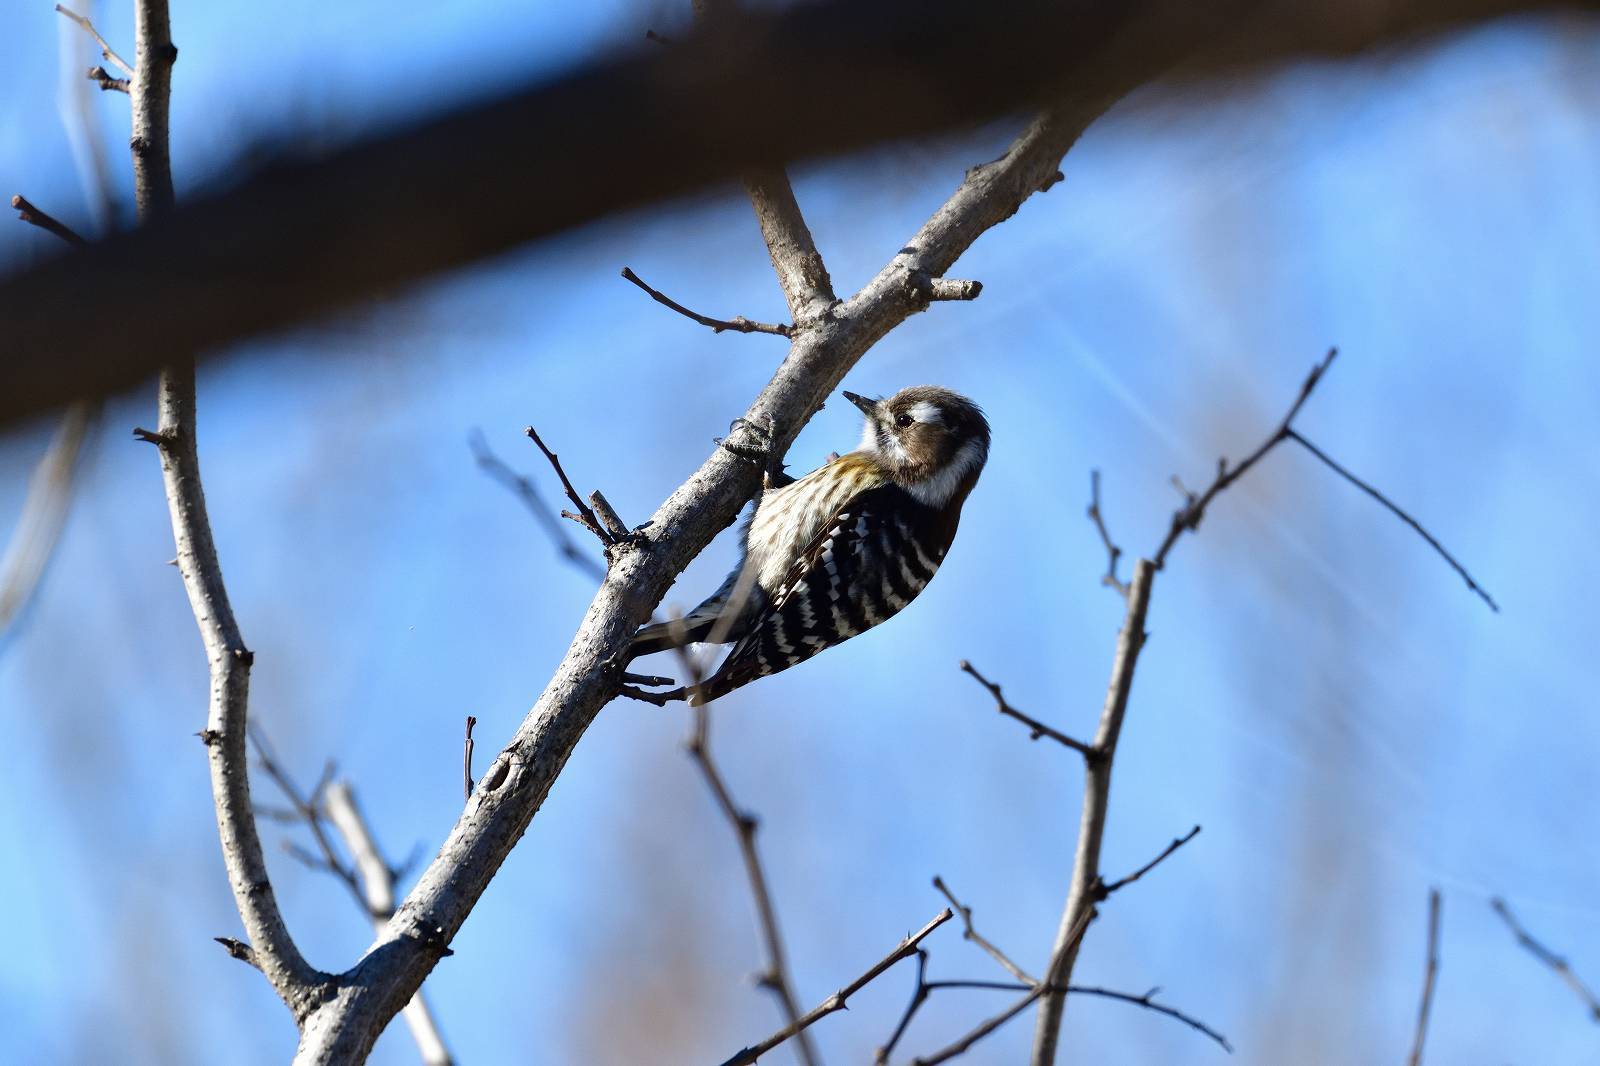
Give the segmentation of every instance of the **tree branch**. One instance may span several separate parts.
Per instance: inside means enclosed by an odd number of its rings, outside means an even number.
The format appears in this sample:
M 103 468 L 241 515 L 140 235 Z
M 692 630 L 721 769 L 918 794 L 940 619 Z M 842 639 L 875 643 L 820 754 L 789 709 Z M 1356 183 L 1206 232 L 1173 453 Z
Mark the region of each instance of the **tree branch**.
M 79 26 L 94 39 L 101 49 L 103 58 L 110 62 L 131 78 L 135 76 L 135 70 L 117 54 L 99 33 L 88 18 L 78 14 L 57 3 L 54 10 Z
M 1441 895 L 1436 887 L 1430 891 L 1427 933 L 1427 951 L 1424 981 L 1412 1049 L 1408 1059 L 1408 1066 L 1421 1066 L 1425 1041 L 1439 964 L 1438 948 L 1441 905 Z
M 756 322 L 739 315 L 731 320 L 721 320 L 702 315 L 687 308 L 646 283 L 630 267 L 623 267 L 621 276 L 648 294 L 652 299 L 685 317 L 712 329 L 714 333 L 729 331 L 744 333 L 764 333 L 787 337 L 793 336 L 794 326 L 786 324 L 771 324 Z
M 6 323 L 6 359 L 0 360 L 0 424 L 87 395 L 126 389 L 166 364 L 317 317 L 618 210 L 663 201 L 781 161 L 816 158 L 971 124 L 1048 100 L 1105 101 L 1180 64 L 1185 80 L 1298 56 L 1336 56 L 1507 13 L 1570 7 L 1566 0 L 1371 0 L 1358 20 L 1334 0 L 1219 0 L 1208 5 L 1157 0 L 1063 4 L 1029 0 L 975 5 L 958 0 L 833 0 L 799 5 L 766 5 L 668 48 L 640 47 L 636 52 L 311 160 L 279 158 L 225 192 L 187 204 L 160 226 L 124 233 L 0 283 L 0 320 Z M 1053 167 L 1038 174 L 1030 194 L 1058 177 Z M 929 261 L 929 276 L 941 277 L 949 267 Z M 547 165 L 552 146 L 562 154 L 563 166 Z M 150 307 L 182 310 L 151 316 Z
M 158 430 L 143 435 L 157 444 L 177 552 L 176 559 L 209 662 L 210 695 L 205 738 L 224 862 L 256 964 L 300 1023 L 311 1010 L 327 977 L 306 963 L 284 924 L 268 875 L 250 797 L 247 750 L 249 675 L 254 656 L 245 644 L 228 597 L 206 509 L 196 442 L 194 367 L 185 353 L 176 353 L 177 363 L 162 370 L 158 386 Z M 165 0 L 137 0 L 135 7 L 136 70 L 131 91 L 135 196 L 141 226 L 170 210 L 174 202 L 167 129 L 172 65 L 176 57 Z
M 469 446 L 479 467 L 489 476 L 504 486 L 517 496 L 550 538 L 563 558 L 596 581 L 603 579 L 606 568 L 582 550 L 568 534 L 567 527 L 551 511 L 531 479 L 516 472 L 491 451 L 481 432 L 475 431 L 469 437 Z
M 1491 906 L 1506 924 L 1521 946 L 1560 977 L 1583 1002 L 1592 1019 L 1600 1023 L 1600 999 L 1574 972 L 1565 958 L 1557 954 L 1533 937 L 1514 916 L 1504 901 L 1497 897 L 1491 900 Z
M 597 537 L 607 551 L 618 543 L 618 538 L 603 526 L 590 506 L 579 495 L 568 478 L 558 456 L 546 446 L 532 426 L 526 426 L 524 432 L 536 445 L 550 463 L 558 477 L 568 498 L 577 509 L 577 513 L 562 511 L 560 516 L 577 522 Z
M 1008 972 L 1025 985 L 1032 986 L 1038 984 L 1037 980 L 1012 961 L 1003 951 L 976 931 L 971 918 L 971 908 L 960 903 L 939 876 L 934 876 L 933 885 L 950 902 L 951 906 L 961 918 L 964 926 L 963 938 L 975 943 L 993 958 Z
M 1117 576 L 1117 567 L 1123 551 L 1112 539 L 1105 524 L 1100 505 L 1100 471 L 1096 469 L 1091 471 L 1091 499 L 1087 509 L 1087 516 L 1094 525 L 1108 554 L 1107 572 L 1102 578 L 1102 583 L 1116 591 L 1125 598 L 1128 594 L 1128 585 Z
M 945 909 L 918 931 L 907 936 L 888 954 L 848 985 L 799 1018 L 796 1022 L 756 1045 L 744 1048 L 725 1061 L 721 1066 L 747 1066 L 757 1061 L 759 1057 L 829 1014 L 846 1009 L 847 999 L 903 959 L 919 953 L 920 942 L 954 916 L 949 909 Z
M 84 238 L 71 229 L 18 194 L 12 197 L 11 206 L 19 212 L 19 220 L 50 232 L 71 246 L 80 247 L 87 243 Z
M 1068 736 L 1012 707 L 1003 697 L 1001 686 L 988 680 L 965 660 L 960 660 L 959 669 L 971 676 L 990 693 L 996 703 L 996 711 L 1023 724 L 1030 730 L 1030 739 L 1036 740 L 1042 737 L 1048 737 L 1069 748 L 1080 753 L 1086 760 L 1095 760 L 1100 754 L 1091 746 Z
M 465 800 L 470 801 L 474 783 L 472 766 L 475 743 L 473 736 L 473 731 L 477 723 L 477 717 L 468 714 L 465 720 L 465 732 L 463 750 L 463 762 L 464 796 Z

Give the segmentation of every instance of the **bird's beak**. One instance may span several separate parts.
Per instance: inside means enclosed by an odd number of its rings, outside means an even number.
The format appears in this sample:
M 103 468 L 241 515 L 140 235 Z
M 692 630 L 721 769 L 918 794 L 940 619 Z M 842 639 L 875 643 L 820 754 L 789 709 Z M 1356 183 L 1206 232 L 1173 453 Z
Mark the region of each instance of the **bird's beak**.
M 843 396 L 870 418 L 874 416 L 879 402 L 848 391 L 842 391 Z

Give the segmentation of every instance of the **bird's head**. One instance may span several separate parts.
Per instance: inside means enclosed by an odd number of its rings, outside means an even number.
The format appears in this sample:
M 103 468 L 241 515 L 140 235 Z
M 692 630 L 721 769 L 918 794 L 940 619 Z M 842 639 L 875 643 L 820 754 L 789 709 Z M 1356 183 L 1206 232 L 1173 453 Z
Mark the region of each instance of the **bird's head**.
M 942 387 L 923 385 L 906 388 L 887 398 L 874 400 L 847 391 L 842 394 L 865 414 L 866 422 L 859 450 L 873 456 L 894 481 L 926 505 L 937 507 L 960 504 L 975 484 L 989 453 L 990 427 L 981 410 L 973 401 Z

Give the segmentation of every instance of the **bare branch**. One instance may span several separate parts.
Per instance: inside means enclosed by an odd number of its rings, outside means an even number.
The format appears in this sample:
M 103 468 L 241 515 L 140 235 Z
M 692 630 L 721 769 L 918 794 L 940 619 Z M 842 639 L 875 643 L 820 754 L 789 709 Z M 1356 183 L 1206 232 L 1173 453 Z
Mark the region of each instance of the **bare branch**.
M 82 246 L 87 243 L 85 239 L 69 227 L 34 205 L 18 193 L 11 198 L 11 206 L 19 212 L 19 220 L 48 231 L 72 246 Z
M 1037 984 L 1037 980 L 1012 961 L 1003 951 L 976 931 L 971 918 L 971 908 L 960 903 L 940 877 L 934 876 L 933 885 L 950 903 L 954 911 L 961 917 L 964 927 L 963 938 L 976 944 L 992 957 L 1006 970 L 1024 984 L 1030 986 Z
M 925 975 L 928 952 L 919 948 L 915 953 L 917 965 L 913 995 L 890 1036 L 876 1051 L 874 1057 L 875 1066 L 887 1066 L 890 1056 L 907 1029 L 913 1017 L 927 999 L 931 990 L 925 979 Z
M 1103 900 L 1122 888 L 1138 880 L 1195 837 L 1202 829 L 1197 825 L 1182 837 L 1174 838 L 1168 846 L 1154 858 L 1134 872 L 1102 888 L 1098 893 L 1099 899 Z
M 912 1066 L 935 1066 L 964 1054 L 975 1044 L 1027 1009 L 1032 1003 L 1045 993 L 1048 986 L 1041 984 L 1033 987 L 1027 994 L 997 1015 L 985 1021 L 951 1044 L 927 1056 L 921 1056 L 913 1060 Z
M 80 401 L 68 407 L 52 440 L 34 468 L 14 531 L 0 559 L 0 638 L 5 637 L 39 587 L 63 531 L 74 494 L 74 484 L 83 447 L 100 416 L 101 406 L 97 401 Z
M 1102 885 L 1099 873 L 1101 847 L 1108 809 L 1111 771 L 1138 659 L 1145 640 L 1144 627 L 1157 565 L 1143 558 L 1136 562 L 1127 598 L 1127 610 L 1117 642 L 1109 686 L 1093 746 L 1102 756 L 1096 760 L 1086 760 L 1086 778 L 1076 853 L 1069 892 L 1044 983 L 1053 988 L 1068 986 L 1082 936 L 1093 913 Z M 1059 991 L 1046 994 L 1036 1027 L 1032 1061 L 1035 1066 L 1050 1066 L 1054 1059 L 1065 998 Z
M 102 56 L 131 78 L 135 75 L 135 70 L 117 54 L 95 28 L 89 19 L 74 12 L 57 3 L 55 10 L 79 26 L 92 37 L 101 48 Z
M 332 874 L 345 886 L 358 906 L 372 918 L 367 894 L 356 871 L 345 862 L 333 846 L 324 826 L 323 800 L 334 771 L 333 762 L 327 762 L 318 784 L 308 793 L 302 793 L 276 756 L 261 730 L 253 724 L 249 727 L 250 739 L 256 751 L 258 763 L 276 785 L 299 819 L 310 830 L 318 853 L 313 854 L 291 843 L 286 844 L 287 851 L 304 865 L 311 869 Z
M 480 431 L 474 431 L 469 437 L 469 446 L 480 469 L 514 493 L 537 520 L 565 560 L 596 580 L 603 579 L 606 569 L 589 555 L 584 553 L 567 533 L 567 528 L 555 515 L 545 502 L 531 479 L 517 473 L 492 452 Z
M 744 333 L 762 333 L 788 337 L 793 336 L 794 326 L 786 324 L 770 324 L 758 322 L 739 316 L 727 321 L 702 315 L 687 308 L 646 283 L 630 268 L 624 266 L 620 275 L 647 293 L 652 299 L 689 319 L 712 329 L 714 333 L 729 331 Z
M 1442 545 L 1437 539 L 1415 519 L 1388 498 L 1383 493 L 1336 462 L 1297 431 L 1289 429 L 1286 436 L 1299 444 L 1337 474 L 1372 497 L 1421 536 L 1463 579 L 1470 590 L 1477 594 L 1494 612 L 1499 613 L 1499 607 L 1490 594 L 1477 583 L 1471 575 Z
M 1153 997 L 1160 992 L 1159 988 L 1152 989 L 1140 996 L 1095 986 L 1081 986 L 1073 985 L 1066 990 L 1072 995 L 1087 995 L 1123 1001 L 1173 1018 L 1204 1034 L 1230 1053 L 1235 1050 L 1223 1034 L 1190 1015 L 1170 1006 L 1154 1002 Z
M 101 66 L 95 66 L 88 69 L 86 73 L 88 80 L 95 82 L 102 91 L 115 91 L 125 93 L 131 93 L 131 79 L 120 79 L 113 76 Z
M 196 436 L 194 367 L 183 352 L 161 372 L 158 384 L 158 429 L 147 437 L 157 445 L 177 551 L 176 560 L 209 663 L 210 695 L 205 732 L 213 795 L 225 866 L 255 962 L 300 1023 L 320 999 L 319 987 L 328 977 L 306 963 L 284 923 L 267 871 L 250 796 L 247 750 L 249 672 L 255 656 L 246 646 L 231 607 L 211 530 L 201 478 Z M 168 212 L 174 203 L 167 130 L 172 65 L 176 57 L 165 0 L 136 0 L 135 11 L 136 72 L 132 72 L 132 149 L 136 205 L 141 226 Z M 126 68 L 106 47 L 107 58 Z M 169 323 L 182 316 L 161 315 Z
M 468 715 L 465 720 L 465 730 L 463 754 L 464 799 L 470 801 L 474 785 L 472 765 L 475 742 L 473 736 L 473 731 L 477 721 L 476 717 Z
M 237 939 L 228 937 L 213 937 L 214 941 L 221 945 L 230 956 L 260 970 L 260 964 L 256 959 L 253 951 L 249 945 Z
M 949 909 L 945 909 L 918 931 L 907 936 L 890 952 L 859 977 L 798 1019 L 795 1023 L 776 1033 L 758 1044 L 742 1049 L 724 1062 L 721 1066 L 746 1066 L 757 1061 L 759 1057 L 829 1014 L 845 1009 L 849 998 L 902 959 L 918 954 L 921 941 L 954 916 Z
M 691 732 L 684 746 L 700 771 L 719 809 L 734 830 L 754 902 L 767 956 L 767 964 L 757 983 L 771 991 L 778 1000 L 792 1035 L 798 1034 L 795 1053 L 803 1064 L 813 1066 L 820 1061 L 801 1020 L 800 1011 L 768 881 L 756 842 L 759 820 L 736 804 L 712 755 L 710 744 L 710 703 L 696 703 L 691 710 Z M 688 687 L 697 691 L 703 679 L 701 667 L 683 646 L 675 650 L 689 677 Z
M 1078 752 L 1088 761 L 1093 761 L 1101 756 L 1092 746 L 1072 738 L 1017 710 L 1004 699 L 1000 686 L 988 680 L 965 660 L 960 660 L 959 669 L 971 676 L 990 693 L 996 702 L 996 708 L 999 713 L 1022 723 L 1030 729 L 1030 739 L 1036 740 L 1042 737 L 1048 737 L 1069 748 Z
M 356 864 L 365 898 L 365 906 L 376 929 L 380 931 L 393 915 L 395 908 L 394 875 L 361 812 L 352 789 L 346 781 L 335 781 L 326 789 L 326 812 Z M 433 1012 L 420 988 L 403 1010 L 402 1014 L 425 1066 L 452 1066 L 453 1060 Z
M 1097 530 L 1108 555 L 1107 573 L 1102 577 L 1102 584 L 1112 588 L 1125 598 L 1128 593 L 1128 585 L 1117 576 L 1117 568 L 1123 550 L 1112 540 L 1103 518 L 1100 503 L 1100 471 L 1096 469 L 1091 471 L 1091 499 L 1087 509 L 1087 515 Z
M 1553 0 L 1375 0 L 1369 16 L 1353 20 L 1341 3 L 1176 4 L 1155 0 L 1069 4 L 1026 2 L 974 4 L 953 0 L 836 1 L 762 6 L 727 27 L 689 34 L 682 47 L 645 49 L 595 62 L 553 82 L 529 86 L 309 160 L 273 159 L 225 193 L 188 205 L 164 225 L 122 235 L 0 282 L 0 322 L 6 323 L 9 358 L 0 364 L 0 424 L 86 395 L 126 389 L 168 362 L 227 350 L 232 342 L 320 316 L 615 211 L 670 199 L 776 163 L 836 155 L 879 143 L 958 128 L 1051 100 L 1104 101 L 1175 67 L 1185 86 L 1209 75 L 1301 56 L 1338 57 L 1509 13 L 1554 9 Z M 1054 164 L 1028 182 L 1030 196 L 1059 174 Z M 184 308 L 183 315 L 142 315 L 148 307 Z M 961 92 L 951 91 L 951 70 L 961 70 Z M 924 258 L 923 246 L 907 242 L 908 257 Z M 942 277 L 949 265 L 928 264 L 929 274 Z M 554 149 L 564 165 L 546 166 Z
M 1427 954 L 1424 981 L 1413 1044 L 1407 1066 L 1421 1066 L 1424 1046 L 1439 965 L 1438 949 L 1441 905 L 1441 896 L 1438 888 L 1430 890 L 1427 935 Z
M 1497 897 L 1491 900 L 1491 906 L 1506 924 L 1521 945 L 1537 959 L 1556 973 L 1583 1002 L 1593 1020 L 1600 1023 L 1600 999 L 1574 972 L 1565 958 L 1555 953 L 1532 936 L 1513 915 L 1505 901 Z
M 577 513 L 562 511 L 561 516 L 577 522 L 596 536 L 607 549 L 619 542 L 600 523 L 590 506 L 580 497 L 567 476 L 556 454 L 545 446 L 532 425 L 525 427 L 524 432 L 537 446 L 555 470 L 569 499 L 577 509 Z

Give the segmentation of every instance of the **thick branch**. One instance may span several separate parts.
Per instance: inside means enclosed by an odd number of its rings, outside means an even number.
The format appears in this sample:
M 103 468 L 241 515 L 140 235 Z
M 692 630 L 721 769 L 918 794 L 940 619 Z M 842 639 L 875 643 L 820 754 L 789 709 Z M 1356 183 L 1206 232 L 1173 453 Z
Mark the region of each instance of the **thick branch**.
M 888 954 L 848 985 L 836 992 L 792 1024 L 756 1045 L 742 1049 L 724 1062 L 721 1066 L 748 1066 L 758 1060 L 760 1056 L 829 1014 L 845 1009 L 849 998 L 898 962 L 918 953 L 920 942 L 953 916 L 949 909 L 944 909 L 917 932 L 907 936 Z
M 489 768 L 438 855 L 372 948 L 305 1027 L 299 1063 L 353 1062 L 366 1053 L 376 1036 L 427 975 L 541 805 L 571 752 L 603 704 L 615 695 L 622 652 L 678 574 L 717 532 L 729 525 L 760 483 L 764 465 L 742 458 L 730 447 L 718 447 L 650 519 L 648 542 L 627 542 L 614 549 L 611 567 L 557 672 L 523 723 Z M 1066 106 L 1031 124 L 1000 159 L 971 171 L 950 199 L 867 286 L 835 309 L 826 328 L 803 331 L 792 340 L 789 353 L 729 441 L 754 451 L 767 446 L 780 458 L 803 425 L 873 343 L 917 309 L 907 300 L 905 278 L 916 269 L 942 274 L 983 231 L 1007 217 L 1055 171 L 1063 154 L 1100 108 Z M 770 427 L 764 441 L 749 426 Z
M 162 226 L 118 236 L 0 283 L 0 322 L 6 323 L 5 359 L 0 359 L 0 424 L 87 395 L 125 389 L 174 359 L 216 351 L 240 339 L 300 323 L 618 210 L 669 199 L 764 167 L 957 128 L 1056 97 L 1102 102 L 1181 63 L 1185 78 L 1298 56 L 1334 56 L 1501 14 L 1570 7 L 1556 0 L 1371 0 L 1356 19 L 1336 0 L 1220 0 L 1204 4 L 1159 0 L 1063 4 L 1031 0 L 976 5 L 960 0 L 834 0 L 800 5 L 767 5 L 727 26 L 697 32 L 674 48 L 651 47 L 310 161 L 281 159 L 227 191 L 186 205 Z M 1054 166 L 1038 174 L 1030 193 L 1057 177 Z M 928 261 L 929 276 L 943 276 L 950 264 Z
M 209 662 L 210 696 L 205 733 L 215 807 L 224 862 L 256 964 L 300 1022 L 317 999 L 316 987 L 327 978 L 305 962 L 284 924 L 268 875 L 250 797 L 247 750 L 249 675 L 254 656 L 247 648 L 229 602 L 207 512 L 197 452 L 194 370 L 185 353 L 161 373 L 158 388 L 158 430 L 145 436 L 157 444 L 176 545 L 176 559 Z M 174 49 L 165 0 L 138 0 L 135 6 L 136 62 L 132 91 L 135 197 L 141 226 L 169 210 L 174 202 L 168 147 L 167 120 Z

